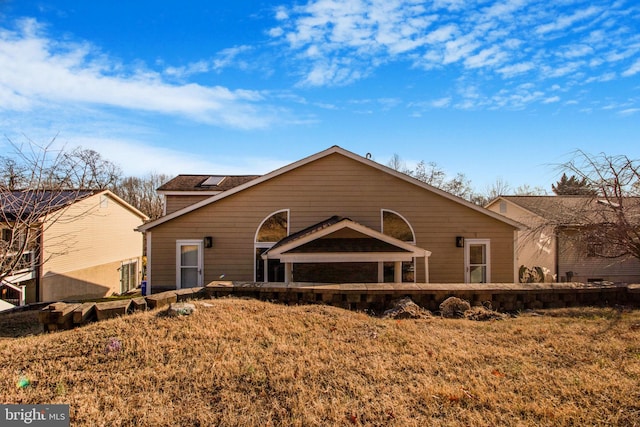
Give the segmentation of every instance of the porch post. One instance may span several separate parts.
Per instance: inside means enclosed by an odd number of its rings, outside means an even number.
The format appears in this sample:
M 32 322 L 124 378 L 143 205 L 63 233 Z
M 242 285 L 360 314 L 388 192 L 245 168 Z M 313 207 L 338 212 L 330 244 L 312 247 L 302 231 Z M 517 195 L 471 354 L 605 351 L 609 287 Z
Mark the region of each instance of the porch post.
M 378 283 L 383 283 L 384 281 L 384 263 L 383 261 L 379 261 L 378 264 Z
M 402 283 L 402 261 L 395 261 L 394 264 L 394 282 L 397 283 Z
M 287 284 L 291 282 L 292 280 L 292 263 L 288 262 L 286 262 L 285 265 L 285 276 L 284 280 Z
M 267 283 L 269 282 L 268 275 L 269 271 L 268 270 L 268 258 L 266 259 L 264 259 L 263 266 L 263 283 Z
M 429 283 L 429 266 L 428 262 L 429 256 L 427 255 L 425 255 L 425 283 Z

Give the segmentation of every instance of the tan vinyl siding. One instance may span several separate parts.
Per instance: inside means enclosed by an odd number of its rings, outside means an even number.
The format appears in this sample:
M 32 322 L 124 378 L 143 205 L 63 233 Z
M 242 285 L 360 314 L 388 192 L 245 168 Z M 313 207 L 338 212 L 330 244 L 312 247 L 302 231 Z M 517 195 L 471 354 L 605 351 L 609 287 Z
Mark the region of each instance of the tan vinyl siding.
M 50 272 L 58 274 L 82 269 L 111 262 L 140 256 L 142 249 L 142 235 L 134 230 L 143 222 L 140 218 L 108 196 L 97 194 L 74 204 L 70 207 L 52 224 L 45 229 L 43 238 L 44 244 L 43 254 L 46 261 L 43 270 L 44 274 Z M 108 198 L 106 205 L 100 203 L 103 196 Z
M 174 212 L 210 197 L 206 195 L 165 195 L 165 213 L 169 214 Z
M 94 298 L 109 296 L 120 293 L 120 269 L 122 265 L 122 261 L 117 261 L 101 265 L 97 265 L 74 271 L 70 271 L 63 274 L 58 274 L 50 272 L 45 275 L 42 279 L 42 301 L 53 301 Z M 138 268 L 141 265 L 138 257 Z
M 41 286 L 41 300 L 48 301 L 56 299 L 86 296 L 104 296 L 120 292 L 120 267 L 123 262 L 138 259 L 138 270 L 140 269 L 142 252 L 142 235 L 134 229 L 144 222 L 141 217 L 106 194 L 96 194 L 73 204 L 67 209 L 57 212 L 53 218 L 45 224 L 43 236 L 43 260 Z
M 213 248 L 204 249 L 204 283 L 218 279 L 223 273 L 226 280 L 253 280 L 254 242 L 255 232 L 263 219 L 277 210 L 290 209 L 290 232 L 293 233 L 335 215 L 343 216 L 378 231 L 381 227 L 381 208 L 393 210 L 407 219 L 416 232 L 416 245 L 432 252 L 429 264 L 431 282 L 464 282 L 464 249 L 455 247 L 455 237 L 460 235 L 469 238 L 487 238 L 491 240 L 492 278 L 493 282 L 514 282 L 513 247 L 513 227 L 451 200 L 404 181 L 391 175 L 338 154 L 332 154 L 155 227 L 152 234 L 153 253 L 151 262 L 153 286 L 175 286 L 175 242 L 179 239 L 201 239 L 205 236 L 213 236 Z M 425 281 L 423 259 L 418 259 L 417 281 Z
M 528 226 L 526 230 L 518 231 L 517 266 L 523 265 L 529 268 L 539 266 L 548 269 L 550 273 L 544 280 L 555 281 L 553 276 L 557 275 L 556 266 L 556 262 L 557 244 L 553 227 L 542 227 L 544 219 L 509 201 L 499 200 L 486 208 Z M 506 212 L 500 212 L 500 203 L 506 203 Z

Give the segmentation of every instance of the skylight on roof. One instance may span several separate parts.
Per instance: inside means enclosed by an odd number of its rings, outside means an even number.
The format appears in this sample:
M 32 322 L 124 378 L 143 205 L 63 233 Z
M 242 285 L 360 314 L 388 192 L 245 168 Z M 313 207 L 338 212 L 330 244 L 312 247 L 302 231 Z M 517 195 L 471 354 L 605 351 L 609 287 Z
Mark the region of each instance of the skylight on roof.
M 217 186 L 227 177 L 225 176 L 211 176 L 205 180 L 201 185 L 202 186 Z

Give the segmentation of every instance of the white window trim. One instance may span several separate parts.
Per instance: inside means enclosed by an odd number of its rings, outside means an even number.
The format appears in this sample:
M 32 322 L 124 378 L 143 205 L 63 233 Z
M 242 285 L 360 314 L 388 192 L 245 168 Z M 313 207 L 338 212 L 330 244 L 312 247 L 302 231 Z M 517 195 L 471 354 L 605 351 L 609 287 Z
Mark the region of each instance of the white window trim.
M 486 251 L 486 283 L 491 283 L 491 254 L 490 239 L 465 239 L 464 254 L 465 282 L 466 283 L 470 283 L 470 246 L 476 244 L 481 244 L 485 245 Z
M 416 235 L 414 230 L 410 222 L 402 215 L 394 210 L 382 208 L 380 211 L 380 229 L 383 234 L 387 234 L 384 231 L 384 212 L 388 212 L 396 215 L 402 219 L 406 223 L 410 230 L 412 234 L 413 240 L 405 242 L 411 244 L 416 245 Z
M 204 244 L 203 240 L 195 239 L 187 239 L 183 240 L 176 240 L 176 262 L 175 266 L 176 270 L 176 289 L 182 289 L 181 278 L 181 256 L 180 247 L 184 245 L 198 245 L 198 281 L 197 286 L 202 286 L 203 284 L 204 271 L 203 252 Z
M 120 273 L 121 278 L 120 293 L 127 292 L 132 289 L 130 289 L 123 291 L 122 275 L 122 271 L 126 266 L 127 268 L 132 264 L 136 264 L 136 267 L 134 271 L 134 278 L 132 290 L 133 289 L 135 289 L 137 283 L 139 283 L 139 266 L 138 264 L 139 260 L 138 258 L 135 258 L 124 261 L 121 262 L 121 275 Z
M 268 249 L 274 246 L 278 242 L 258 242 L 257 240 L 260 230 L 266 221 L 273 216 L 279 213 L 283 212 L 287 212 L 287 226 L 286 235 L 289 236 L 290 232 L 290 209 L 290 208 L 277 210 L 269 214 L 261 221 L 259 225 L 256 229 L 254 236 L 254 244 L 252 256 L 253 262 L 253 282 L 257 281 L 256 251 L 261 248 Z

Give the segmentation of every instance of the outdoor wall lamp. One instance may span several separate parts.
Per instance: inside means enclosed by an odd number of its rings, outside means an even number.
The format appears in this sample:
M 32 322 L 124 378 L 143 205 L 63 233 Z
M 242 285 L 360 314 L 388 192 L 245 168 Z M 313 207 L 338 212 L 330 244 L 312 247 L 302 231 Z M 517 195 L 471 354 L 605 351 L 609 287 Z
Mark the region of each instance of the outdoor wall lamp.
M 212 236 L 205 236 L 204 239 L 204 247 L 207 248 L 211 248 L 213 245 L 213 240 Z
M 462 236 L 456 236 L 456 247 L 464 247 L 464 237 Z

